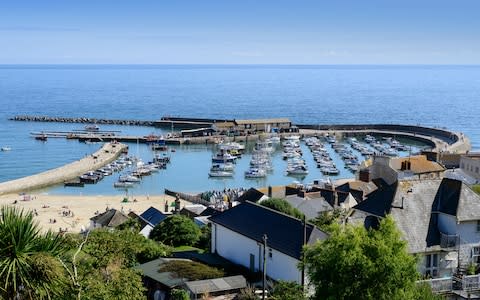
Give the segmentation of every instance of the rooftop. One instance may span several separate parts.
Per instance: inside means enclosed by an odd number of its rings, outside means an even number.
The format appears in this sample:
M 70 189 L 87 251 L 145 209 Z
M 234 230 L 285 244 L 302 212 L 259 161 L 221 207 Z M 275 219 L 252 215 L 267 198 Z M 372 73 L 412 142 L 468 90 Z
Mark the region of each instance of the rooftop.
M 240 275 L 232 276 L 220 278 L 211 279 L 194 281 L 190 281 L 185 283 L 185 287 L 193 293 L 195 294 L 214 293 L 225 291 L 238 290 L 246 287 L 247 283 L 245 278 Z
M 303 239 L 304 227 L 302 221 L 287 215 L 254 203 L 247 201 L 217 215 L 210 218 L 211 221 L 258 242 L 262 242 L 263 235 L 266 234 L 268 238 L 268 246 L 296 259 L 300 259 L 303 246 Z M 328 236 L 311 224 L 306 223 L 306 234 L 307 244 L 313 243 L 317 240 L 325 239 Z
M 253 119 L 239 120 L 235 120 L 235 123 L 239 125 L 250 124 L 263 124 L 282 123 L 291 123 L 291 121 L 287 118 L 275 118 L 271 119 Z
M 147 221 L 153 226 L 155 226 L 166 218 L 167 216 L 157 209 L 153 207 L 150 207 L 144 212 L 139 216 L 143 218 L 143 219 Z
M 111 209 L 99 215 L 90 218 L 90 220 L 96 223 L 101 225 L 103 227 L 110 227 L 112 228 L 120 225 L 129 219 L 129 217 L 121 212 L 115 209 Z
M 411 162 L 410 170 L 416 174 L 419 174 L 435 172 L 440 172 L 446 169 L 437 162 L 427 160 L 426 156 L 422 155 L 418 155 L 416 156 L 405 157 L 397 158 L 392 158 L 390 161 L 390 165 L 393 169 L 398 170 L 402 170 L 402 163 L 407 162 Z

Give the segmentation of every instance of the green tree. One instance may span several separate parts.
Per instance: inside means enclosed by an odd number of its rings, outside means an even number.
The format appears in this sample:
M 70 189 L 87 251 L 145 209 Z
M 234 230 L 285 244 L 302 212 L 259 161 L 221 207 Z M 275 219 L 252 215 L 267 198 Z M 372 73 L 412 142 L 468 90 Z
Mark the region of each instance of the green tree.
M 32 213 L 12 207 L 3 206 L 0 210 L 0 295 L 5 299 L 39 299 L 50 298 L 61 293 L 62 289 L 66 284 L 65 273 L 59 259 L 66 250 L 62 237 L 51 232 L 41 233 L 38 224 L 34 222 Z
M 176 247 L 181 246 L 191 246 L 195 244 L 200 238 L 201 234 L 201 230 L 192 220 L 185 216 L 181 215 L 173 215 L 168 217 L 163 221 L 154 227 L 150 234 L 150 238 L 168 245 Z
M 296 208 L 295 208 L 288 202 L 284 199 L 278 198 L 271 198 L 260 202 L 261 205 L 275 210 L 289 215 L 299 219 L 303 219 L 304 215 L 303 213 Z
M 322 231 L 329 232 L 332 224 L 337 224 L 345 218 L 345 212 L 340 208 L 335 208 L 331 211 L 324 211 L 320 212 L 316 218 L 310 220 L 311 224 L 312 223 L 322 230 Z
M 480 184 L 476 184 L 478 185 L 474 185 L 472 186 L 472 190 L 478 194 L 480 194 Z
M 302 286 L 295 282 L 279 281 L 274 286 L 268 299 L 275 300 L 306 300 L 307 298 L 305 294 Z
M 114 230 L 98 229 L 91 232 L 85 237 L 79 235 L 72 239 L 71 244 L 75 244 L 76 251 L 71 251 L 66 264 L 71 280 L 70 288 L 60 299 L 133 299 L 144 299 L 144 289 L 140 272 L 132 268 L 136 265 L 169 254 L 170 248 L 151 240 L 147 239 L 129 227 L 123 230 Z
M 199 248 L 208 252 L 210 251 L 211 245 L 211 227 L 209 224 L 202 227 L 201 228 L 201 235 L 198 241 L 195 246 L 198 248 Z
M 188 294 L 185 290 L 181 289 L 173 289 L 171 292 L 171 299 L 174 300 L 190 300 L 190 298 Z
M 412 255 L 408 254 L 406 242 L 401 239 L 401 235 L 391 217 L 387 217 L 380 222 L 379 230 L 367 230 L 362 226 L 353 226 L 349 225 L 344 227 L 337 225 L 331 230 L 330 238 L 305 249 L 305 264 L 310 279 L 315 288 L 314 299 L 416 299 L 416 281 L 419 276 L 416 269 L 416 260 Z

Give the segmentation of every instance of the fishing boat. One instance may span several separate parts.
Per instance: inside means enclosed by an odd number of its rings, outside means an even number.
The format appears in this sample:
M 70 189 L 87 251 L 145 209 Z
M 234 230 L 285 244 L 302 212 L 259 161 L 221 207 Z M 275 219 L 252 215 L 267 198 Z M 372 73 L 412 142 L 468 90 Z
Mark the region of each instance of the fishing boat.
M 90 171 L 84 174 L 79 177 L 80 181 L 87 184 L 93 184 L 97 183 L 100 179 L 100 176 L 96 173 L 92 171 Z

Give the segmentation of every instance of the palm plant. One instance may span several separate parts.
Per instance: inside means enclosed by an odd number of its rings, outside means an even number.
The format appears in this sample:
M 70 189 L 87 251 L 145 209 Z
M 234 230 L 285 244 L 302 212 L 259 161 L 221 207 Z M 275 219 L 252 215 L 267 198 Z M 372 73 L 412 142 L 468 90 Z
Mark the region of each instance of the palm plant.
M 64 271 L 61 263 L 59 259 L 61 254 L 65 253 L 65 249 L 62 237 L 51 232 L 41 233 L 39 226 L 34 220 L 32 212 L 25 212 L 21 209 L 9 206 L 2 206 L 0 211 L 0 296 L 5 299 L 49 299 L 54 295 L 60 292 L 65 280 Z

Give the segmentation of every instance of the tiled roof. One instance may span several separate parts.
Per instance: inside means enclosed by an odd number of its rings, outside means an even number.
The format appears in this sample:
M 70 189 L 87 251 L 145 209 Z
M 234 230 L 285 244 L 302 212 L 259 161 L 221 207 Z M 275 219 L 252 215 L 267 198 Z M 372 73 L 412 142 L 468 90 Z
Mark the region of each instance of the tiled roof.
M 395 158 L 391 159 L 390 164 L 391 167 L 396 170 L 400 170 L 401 168 L 402 162 L 410 161 L 411 165 L 411 171 L 417 174 L 436 172 L 444 171 L 446 169 L 438 163 L 427 160 L 426 156 L 422 155 L 417 156 L 405 157 L 399 158 Z
M 258 242 L 262 242 L 263 235 L 266 234 L 268 239 L 267 242 L 268 246 L 294 258 L 300 259 L 303 245 L 303 225 L 302 221 L 271 209 L 247 201 L 210 218 L 211 221 Z M 311 224 L 307 223 L 306 228 L 306 236 L 308 244 L 313 243 L 318 239 L 324 239 L 328 236 Z

